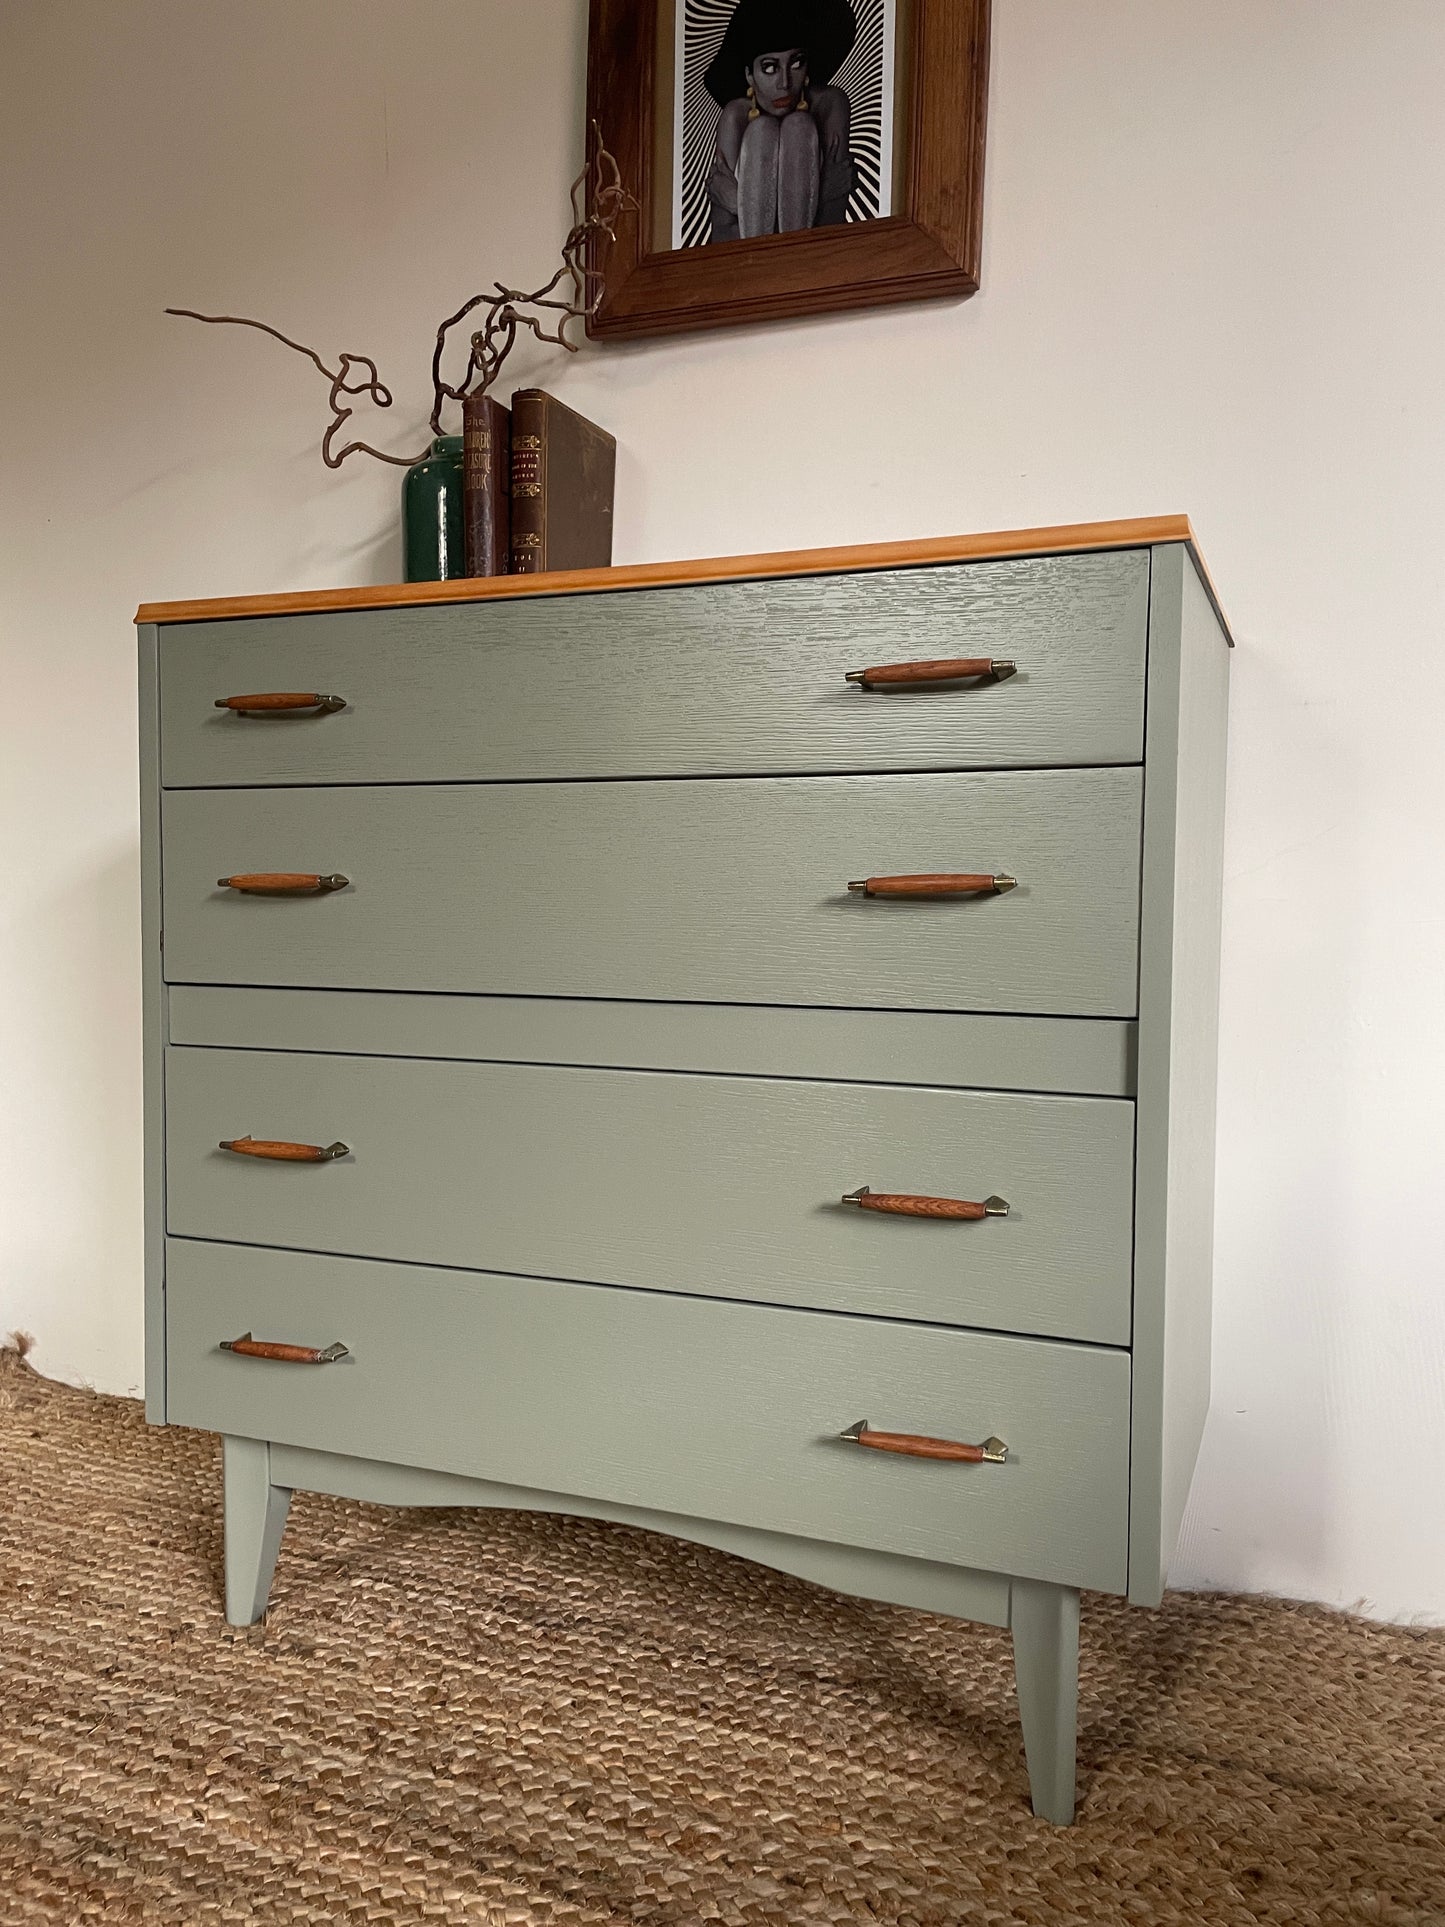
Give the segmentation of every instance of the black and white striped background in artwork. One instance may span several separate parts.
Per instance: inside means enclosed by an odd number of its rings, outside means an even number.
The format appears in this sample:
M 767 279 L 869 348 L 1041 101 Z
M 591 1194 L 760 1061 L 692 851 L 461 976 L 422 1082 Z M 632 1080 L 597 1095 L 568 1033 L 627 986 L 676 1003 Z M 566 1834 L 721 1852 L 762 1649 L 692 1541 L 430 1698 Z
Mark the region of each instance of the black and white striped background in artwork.
M 737 0 L 677 0 L 683 23 L 681 193 L 674 214 L 674 245 L 693 247 L 708 242 L 710 222 L 705 183 L 713 155 L 719 111 L 702 79 L 722 40 Z M 883 142 L 892 142 L 892 100 L 884 100 L 886 38 L 896 32 L 891 0 L 851 0 L 858 28 L 854 46 L 833 81 L 847 93 L 851 107 L 851 144 L 856 173 L 847 219 L 864 221 L 890 210 L 880 206 Z

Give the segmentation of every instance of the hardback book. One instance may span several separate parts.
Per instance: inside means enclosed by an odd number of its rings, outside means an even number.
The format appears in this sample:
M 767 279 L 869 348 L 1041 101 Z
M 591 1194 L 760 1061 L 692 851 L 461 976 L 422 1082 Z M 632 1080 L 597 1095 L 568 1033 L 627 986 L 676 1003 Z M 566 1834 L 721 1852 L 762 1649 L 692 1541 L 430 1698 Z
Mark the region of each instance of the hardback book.
M 513 394 L 511 439 L 512 535 L 512 573 L 524 573 L 609 566 L 611 562 L 616 438 L 540 389 L 524 389 Z
M 489 395 L 469 394 L 463 402 L 463 510 L 465 569 L 466 576 L 501 575 L 509 572 L 511 549 L 511 431 L 509 410 Z

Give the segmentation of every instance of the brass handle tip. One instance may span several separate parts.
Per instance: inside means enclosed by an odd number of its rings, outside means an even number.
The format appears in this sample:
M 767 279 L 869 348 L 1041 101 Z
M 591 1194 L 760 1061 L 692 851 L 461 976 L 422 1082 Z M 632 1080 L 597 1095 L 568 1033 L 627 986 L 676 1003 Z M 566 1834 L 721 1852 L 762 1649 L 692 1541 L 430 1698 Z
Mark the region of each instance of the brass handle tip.
M 1006 1463 L 1008 1456 L 1008 1448 L 1004 1441 L 994 1435 L 983 1442 L 982 1451 L 984 1461 L 988 1463 Z
M 843 1195 L 840 1200 L 841 1203 L 850 1203 L 861 1204 L 862 1200 L 869 1195 L 870 1187 L 865 1185 L 849 1193 Z
M 1017 887 L 1017 879 L 1010 875 L 1002 874 L 993 877 L 993 887 L 996 892 L 1003 892 L 1011 890 Z
M 988 1197 L 984 1202 L 984 1208 L 986 1215 L 991 1216 L 1006 1217 L 1010 1211 L 1010 1206 L 1007 1200 L 995 1194 Z
M 851 1442 L 860 1442 L 868 1427 L 868 1421 L 862 1419 L 838 1434 L 840 1440 Z
M 848 881 L 847 888 L 850 892 L 857 893 L 865 893 L 867 889 L 867 879 L 858 880 Z
M 992 673 L 994 681 L 1001 681 L 1013 677 L 1017 672 L 1017 666 L 1015 662 L 1007 660 L 994 659 Z

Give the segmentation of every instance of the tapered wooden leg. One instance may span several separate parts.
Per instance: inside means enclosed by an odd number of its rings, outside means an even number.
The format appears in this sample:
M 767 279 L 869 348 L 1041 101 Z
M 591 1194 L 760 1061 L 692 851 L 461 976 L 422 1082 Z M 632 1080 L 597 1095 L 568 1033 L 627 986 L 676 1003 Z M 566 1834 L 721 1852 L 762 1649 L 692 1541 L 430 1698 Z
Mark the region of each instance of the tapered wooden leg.
M 270 1482 L 270 1450 L 268 1442 L 226 1436 L 223 1441 L 226 1619 L 233 1625 L 249 1625 L 263 1618 L 291 1498 L 291 1490 Z
M 1013 1580 L 1010 1591 L 1010 1623 L 1013 1639 L 1017 1693 L 1035 1815 L 1060 1825 L 1069 1825 L 1074 1817 L 1078 1663 L 1079 1594 L 1076 1589 L 1028 1580 Z

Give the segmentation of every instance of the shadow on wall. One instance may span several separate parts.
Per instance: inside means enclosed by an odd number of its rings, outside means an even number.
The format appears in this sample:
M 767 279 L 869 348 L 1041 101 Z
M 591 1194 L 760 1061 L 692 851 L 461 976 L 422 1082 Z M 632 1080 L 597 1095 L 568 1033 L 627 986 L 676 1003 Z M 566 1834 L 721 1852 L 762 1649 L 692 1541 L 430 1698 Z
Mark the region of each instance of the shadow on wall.
M 404 577 L 400 493 L 400 478 L 406 471 L 397 468 L 398 485 L 395 525 L 369 534 L 348 545 L 329 540 L 317 542 L 311 552 L 304 555 L 301 564 L 307 579 L 321 580 L 328 569 L 337 581 L 383 584 L 400 583 Z
M 1259 642 L 1236 654 L 1231 699 L 1231 767 L 1248 761 L 1269 798 L 1267 814 L 1254 802 L 1250 841 L 1232 833 L 1243 786 L 1228 786 L 1214 1277 L 1214 1371 L 1211 1409 L 1170 1583 L 1191 1587 L 1281 1591 L 1316 1597 L 1319 1574 L 1348 1567 L 1355 1519 L 1352 1469 L 1360 1457 L 1343 1389 L 1351 1378 L 1350 1252 L 1342 1222 L 1364 1152 L 1348 1093 L 1369 1075 L 1361 1056 L 1368 1042 L 1337 1018 L 1358 1006 L 1367 973 L 1362 919 L 1338 919 L 1339 837 L 1366 812 L 1348 701 L 1319 701 L 1308 663 L 1288 672 Z M 1332 771 L 1332 808 L 1319 814 L 1317 771 Z M 1258 822 L 1276 826 L 1272 842 L 1259 842 Z
M 143 1357 L 141 1095 L 138 891 L 138 843 L 132 830 L 91 868 L 78 867 L 62 888 L 35 896 L 7 932 L 4 979 L 12 988 L 8 1073 L 14 1089 L 29 1093 L 25 1110 L 10 1112 L 5 1164 L 3 1326 L 34 1333 L 36 1369 L 62 1377 L 140 1391 Z

